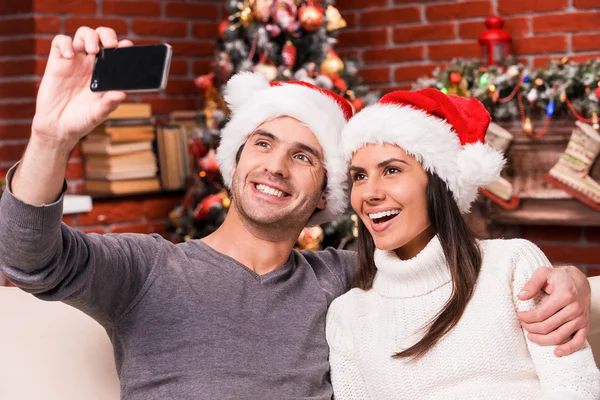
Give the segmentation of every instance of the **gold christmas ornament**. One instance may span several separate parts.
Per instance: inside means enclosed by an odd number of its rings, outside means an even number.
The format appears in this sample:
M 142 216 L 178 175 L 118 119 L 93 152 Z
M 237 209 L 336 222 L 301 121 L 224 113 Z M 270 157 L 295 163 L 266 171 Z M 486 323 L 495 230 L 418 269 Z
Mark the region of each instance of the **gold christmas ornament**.
M 303 249 L 315 251 L 318 250 L 321 243 L 324 237 L 323 229 L 319 226 L 315 226 L 313 227 L 305 227 L 302 231 L 297 241 L 300 249 Z
M 252 10 L 248 7 L 241 11 L 239 19 L 242 26 L 246 28 L 248 28 L 253 21 L 254 20 L 254 16 Z
M 347 22 L 343 18 L 340 13 L 338 9 L 331 5 L 329 5 L 326 10 L 325 15 L 326 15 L 327 23 L 326 27 L 327 31 L 333 31 L 347 27 Z
M 522 127 L 523 131 L 526 133 L 531 134 L 533 130 L 532 124 L 530 119 L 531 118 L 527 117 Z
M 245 0 L 242 2 L 238 3 L 237 7 L 239 11 L 229 16 L 228 19 L 231 23 L 230 28 L 232 31 L 242 26 L 245 28 L 248 28 L 254 20 L 254 15 L 250 0 Z
M 344 69 L 344 63 L 337 55 L 334 51 L 330 49 L 326 58 L 321 64 L 320 68 L 322 73 L 330 76 L 338 73 Z
M 272 65 L 261 63 L 262 64 L 257 64 L 253 69 L 253 70 L 262 74 L 270 81 L 274 81 L 276 79 L 277 75 L 277 68 Z
M 451 84 L 447 89 L 447 94 L 463 97 L 470 97 L 471 95 L 470 91 L 468 89 L 468 85 L 467 80 L 463 78 L 458 84 Z M 495 87 L 494 85 L 494 89 L 495 91 Z M 490 87 L 488 87 L 489 91 Z
M 227 209 L 229 208 L 231 204 L 231 200 L 227 197 L 223 199 L 222 204 L 225 209 Z
M 544 82 L 543 81 L 541 78 L 538 78 L 535 80 L 535 84 L 538 86 L 542 86 Z
M 268 22 L 271 17 L 271 10 L 274 0 L 254 0 L 252 6 L 253 13 L 256 20 L 262 22 Z

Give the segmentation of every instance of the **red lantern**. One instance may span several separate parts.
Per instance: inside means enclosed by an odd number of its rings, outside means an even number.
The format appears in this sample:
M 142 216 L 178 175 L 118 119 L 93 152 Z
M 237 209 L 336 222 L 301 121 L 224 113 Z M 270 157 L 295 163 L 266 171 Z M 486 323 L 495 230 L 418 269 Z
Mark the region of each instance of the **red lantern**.
M 502 64 L 509 53 L 509 47 L 512 39 L 509 33 L 502 29 L 504 23 L 503 19 L 497 16 L 492 16 L 486 19 L 485 23 L 487 30 L 480 35 L 478 40 L 481 46 L 481 56 L 483 63 L 487 65 Z

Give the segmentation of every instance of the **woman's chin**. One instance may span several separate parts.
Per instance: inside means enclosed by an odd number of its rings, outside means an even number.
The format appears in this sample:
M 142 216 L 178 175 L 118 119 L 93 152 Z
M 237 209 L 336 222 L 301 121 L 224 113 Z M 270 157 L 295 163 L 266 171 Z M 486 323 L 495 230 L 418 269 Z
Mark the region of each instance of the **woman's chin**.
M 385 238 L 379 238 L 379 240 L 374 240 L 375 245 L 379 250 L 388 251 L 394 251 L 397 249 L 402 247 L 405 243 L 397 240 L 397 238 L 394 239 L 390 238 L 386 241 Z

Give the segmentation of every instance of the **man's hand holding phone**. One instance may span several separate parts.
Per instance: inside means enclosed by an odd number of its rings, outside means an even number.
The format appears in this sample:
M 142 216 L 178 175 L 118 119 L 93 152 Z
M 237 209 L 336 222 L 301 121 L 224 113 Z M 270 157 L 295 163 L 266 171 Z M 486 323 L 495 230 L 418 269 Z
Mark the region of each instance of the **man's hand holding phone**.
M 58 146 L 70 153 L 80 139 L 105 120 L 109 114 L 127 97 L 123 91 L 108 91 L 100 94 L 90 91 L 90 82 L 95 63 L 96 56 L 102 47 L 107 48 L 125 47 L 134 46 L 130 40 L 118 41 L 115 31 L 108 28 L 98 28 L 94 30 L 87 27 L 80 27 L 72 40 L 69 36 L 59 35 L 54 38 L 44 75 L 39 88 L 36 104 L 36 111 L 32 126 L 32 135 L 52 146 Z
M 11 180 L 10 187 L 12 193 L 23 202 L 34 205 L 50 204 L 58 199 L 63 187 L 69 156 L 81 138 L 106 119 L 110 113 L 127 97 L 123 91 L 110 91 L 96 94 L 89 89 L 96 56 L 102 47 L 107 48 L 126 47 L 134 45 L 130 40 L 119 41 L 113 29 L 80 27 L 73 38 L 62 35 L 56 36 L 53 40 L 45 71 L 38 92 L 36 103 L 36 111 L 32 124 L 32 133 L 26 150 Z

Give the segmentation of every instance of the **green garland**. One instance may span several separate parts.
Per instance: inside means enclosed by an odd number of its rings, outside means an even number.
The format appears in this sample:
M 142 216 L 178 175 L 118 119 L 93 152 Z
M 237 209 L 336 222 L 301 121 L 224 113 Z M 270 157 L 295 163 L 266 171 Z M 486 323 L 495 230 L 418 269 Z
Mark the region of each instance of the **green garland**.
M 559 61 L 552 61 L 544 68 L 532 71 L 512 58 L 507 59 L 504 65 L 484 67 L 478 59 L 455 59 L 444 69 L 435 69 L 432 77 L 420 78 L 413 86 L 413 90 L 425 88 L 436 88 L 446 93 L 476 98 L 484 104 L 495 120 L 502 120 L 519 117 L 529 117 L 536 108 L 553 117 L 562 113 L 577 114 L 579 118 L 588 119 L 594 118 L 600 111 L 599 99 L 600 95 L 600 60 L 594 59 L 584 63 L 574 62 L 565 57 Z M 519 106 L 518 97 L 519 91 L 522 98 L 522 111 Z

